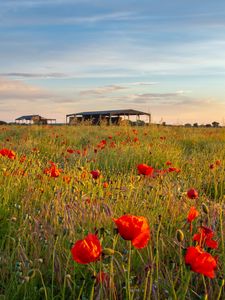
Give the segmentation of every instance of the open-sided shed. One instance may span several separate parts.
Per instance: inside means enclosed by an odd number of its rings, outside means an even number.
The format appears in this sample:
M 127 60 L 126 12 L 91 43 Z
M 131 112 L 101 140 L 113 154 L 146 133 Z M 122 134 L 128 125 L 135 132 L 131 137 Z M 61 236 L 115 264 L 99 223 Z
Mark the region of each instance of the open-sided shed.
M 98 111 L 80 112 L 66 115 L 66 123 L 69 124 L 78 124 L 83 122 L 87 122 L 94 125 L 99 125 L 103 121 L 105 121 L 108 125 L 115 124 L 120 124 L 121 120 L 124 119 L 130 120 L 130 116 L 136 116 L 136 122 L 140 121 L 140 117 L 143 116 L 147 116 L 148 118 L 148 123 L 151 123 L 151 114 L 144 112 L 136 110 L 130 109 L 125 109 L 121 110 L 116 110 Z

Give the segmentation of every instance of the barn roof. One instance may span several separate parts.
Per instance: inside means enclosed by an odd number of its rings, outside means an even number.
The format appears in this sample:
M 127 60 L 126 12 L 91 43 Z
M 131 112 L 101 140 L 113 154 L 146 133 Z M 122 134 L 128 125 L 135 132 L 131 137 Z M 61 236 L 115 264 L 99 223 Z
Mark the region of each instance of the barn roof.
M 15 119 L 17 120 L 32 120 L 33 117 L 41 117 L 38 115 L 25 115 L 27 116 L 22 116 Z
M 43 120 L 57 120 L 55 119 L 46 118 L 39 116 L 41 115 L 25 115 L 27 116 L 23 116 L 16 118 L 17 121 L 24 120 L 31 121 L 34 119 L 32 118 L 39 117 L 40 117 L 42 121 Z
M 66 117 L 74 116 L 78 115 L 87 116 L 96 116 L 100 115 L 104 116 L 113 115 L 151 115 L 148 113 L 136 110 L 130 109 L 125 109 L 123 110 L 112 110 L 100 111 L 96 111 L 82 112 L 70 114 L 66 115 Z

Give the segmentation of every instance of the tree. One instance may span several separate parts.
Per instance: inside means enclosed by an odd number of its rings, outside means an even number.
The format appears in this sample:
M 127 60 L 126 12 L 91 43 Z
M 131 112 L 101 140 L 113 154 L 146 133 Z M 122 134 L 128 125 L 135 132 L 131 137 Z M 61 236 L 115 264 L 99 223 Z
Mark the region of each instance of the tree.
M 6 125 L 7 123 L 3 121 L 0 121 L 0 125 Z
M 212 121 L 212 126 L 216 128 L 220 127 L 219 126 L 219 122 L 214 121 L 213 123 Z

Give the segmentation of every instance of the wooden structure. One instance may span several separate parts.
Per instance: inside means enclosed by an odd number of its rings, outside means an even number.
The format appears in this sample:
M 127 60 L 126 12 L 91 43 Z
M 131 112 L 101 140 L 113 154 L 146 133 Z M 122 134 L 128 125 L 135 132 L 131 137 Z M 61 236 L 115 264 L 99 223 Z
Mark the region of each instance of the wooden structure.
M 56 119 L 50 119 L 42 117 L 39 115 L 29 115 L 25 116 L 22 116 L 14 120 L 18 124 L 30 124 L 41 125 L 45 125 L 49 124 L 56 123 Z
M 114 125 L 119 125 L 126 120 L 131 123 L 132 123 L 130 120 L 130 116 L 135 116 L 136 118 L 136 124 L 145 124 L 145 122 L 141 121 L 140 117 L 144 115 L 148 117 L 148 121 L 147 123 L 151 124 L 151 114 L 131 109 L 126 109 L 122 110 L 118 110 L 98 111 L 82 112 L 70 114 L 66 115 L 66 124 L 75 125 L 82 123 L 87 123 L 93 125 L 99 125 L 102 123 L 109 125 L 113 124 Z

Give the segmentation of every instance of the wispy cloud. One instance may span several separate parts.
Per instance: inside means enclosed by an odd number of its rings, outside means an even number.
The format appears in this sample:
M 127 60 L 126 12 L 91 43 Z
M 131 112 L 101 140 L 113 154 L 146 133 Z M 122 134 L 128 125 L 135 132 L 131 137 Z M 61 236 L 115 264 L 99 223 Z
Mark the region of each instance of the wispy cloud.
M 35 26 L 40 25 L 38 26 L 53 25 L 71 25 L 82 24 L 85 26 L 89 24 L 103 22 L 109 22 L 135 20 L 142 18 L 133 12 L 115 12 L 111 13 L 106 13 L 96 14 L 77 16 L 35 16 L 35 15 L 28 17 L 24 18 L 16 15 L 13 19 L 9 20 L 6 13 L 2 15 L 1 26 L 10 26 L 8 27 L 17 26 L 26 26 L 31 25 Z
M 128 83 L 124 85 L 137 86 L 148 86 L 157 85 L 160 83 L 158 82 L 130 82 L 132 83 Z
M 66 74 L 62 73 L 29 73 L 12 72 L 10 73 L 0 73 L 0 76 L 7 77 L 17 78 L 34 79 L 32 78 L 40 79 L 57 78 L 66 78 L 67 76 Z
M 84 96 L 89 95 L 102 95 L 111 93 L 125 89 L 126 89 L 126 87 L 115 85 L 110 85 L 108 86 L 100 87 L 92 89 L 84 90 L 80 92 L 80 95 Z
M 12 100 L 19 99 L 23 100 L 27 99 L 30 100 L 48 98 L 50 95 L 50 93 L 40 88 L 30 85 L 18 80 L 9 80 L 4 78 L 0 78 L 0 102 L 4 101 L 12 99 Z

